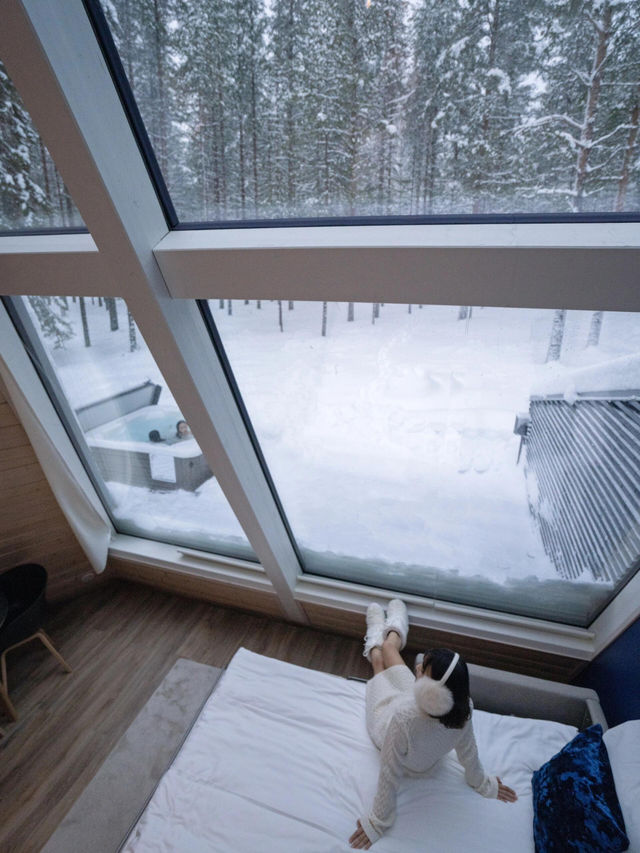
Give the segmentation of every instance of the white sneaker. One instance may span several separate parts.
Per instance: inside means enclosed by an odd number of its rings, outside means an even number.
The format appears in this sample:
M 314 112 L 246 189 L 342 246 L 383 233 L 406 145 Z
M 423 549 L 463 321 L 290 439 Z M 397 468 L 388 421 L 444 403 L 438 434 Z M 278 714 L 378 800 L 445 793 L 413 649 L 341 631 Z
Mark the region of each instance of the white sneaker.
M 385 616 L 383 608 L 378 603 L 372 603 L 367 607 L 366 616 L 367 631 L 364 640 L 364 645 L 363 656 L 371 662 L 370 653 L 374 647 L 381 647 L 384 637 L 383 633 L 385 622 Z
M 408 614 L 406 606 L 400 599 L 392 599 L 387 606 L 387 616 L 384 626 L 383 637 L 386 638 L 391 631 L 395 631 L 399 635 L 401 642 L 401 650 L 406 646 L 409 625 L 408 622 Z

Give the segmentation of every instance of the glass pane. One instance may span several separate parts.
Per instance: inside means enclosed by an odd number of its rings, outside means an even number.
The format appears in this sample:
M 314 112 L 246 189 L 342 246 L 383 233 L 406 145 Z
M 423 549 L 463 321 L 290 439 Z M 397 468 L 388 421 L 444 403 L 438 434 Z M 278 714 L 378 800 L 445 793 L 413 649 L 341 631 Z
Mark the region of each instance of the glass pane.
M 334 3 L 293 0 L 192 0 L 188 3 L 103 0 L 102 5 L 180 221 L 200 221 L 372 215 L 635 211 L 639 209 L 638 107 L 640 72 L 640 4 L 582 0 L 572 3 L 503 0 L 405 3 L 394 0 L 362 0 Z
M 28 114 L 4 67 L 0 61 L 0 231 L 35 230 L 45 228 L 83 227 L 83 222 L 42 140 L 34 127 Z
M 69 428 L 85 459 L 119 532 L 252 560 L 257 560 L 215 477 L 209 467 L 174 398 L 122 299 L 98 299 L 79 297 L 25 297 L 14 302 L 41 365 L 51 394 L 61 407 Z
M 640 315 L 619 313 L 383 304 L 211 301 L 210 308 L 308 572 L 420 595 L 586 626 L 636 570 L 640 554 Z

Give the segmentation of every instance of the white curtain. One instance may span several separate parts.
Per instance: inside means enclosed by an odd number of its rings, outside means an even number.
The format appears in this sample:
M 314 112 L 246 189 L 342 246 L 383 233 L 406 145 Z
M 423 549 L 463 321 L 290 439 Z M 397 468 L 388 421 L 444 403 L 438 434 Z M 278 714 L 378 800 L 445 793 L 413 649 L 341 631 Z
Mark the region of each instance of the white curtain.
M 0 356 L 0 378 L 7 392 L 8 398 L 28 436 L 45 475 L 62 510 L 95 572 L 100 574 L 105 568 L 112 529 L 109 519 L 97 498 L 83 487 L 42 425 L 1 354 Z

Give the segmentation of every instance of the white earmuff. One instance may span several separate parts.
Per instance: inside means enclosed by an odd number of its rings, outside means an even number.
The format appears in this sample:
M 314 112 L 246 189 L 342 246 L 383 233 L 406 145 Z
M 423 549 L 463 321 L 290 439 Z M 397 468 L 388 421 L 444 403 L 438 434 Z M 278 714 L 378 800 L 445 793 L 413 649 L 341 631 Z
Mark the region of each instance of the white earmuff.
M 435 680 L 428 676 L 423 676 L 417 679 L 414 686 L 414 692 L 416 703 L 421 710 L 431 716 L 436 717 L 444 716 L 452 710 L 454 703 L 453 694 L 446 686 L 446 682 L 457 664 L 459 659 L 459 654 L 455 653 L 447 670 L 441 679 Z

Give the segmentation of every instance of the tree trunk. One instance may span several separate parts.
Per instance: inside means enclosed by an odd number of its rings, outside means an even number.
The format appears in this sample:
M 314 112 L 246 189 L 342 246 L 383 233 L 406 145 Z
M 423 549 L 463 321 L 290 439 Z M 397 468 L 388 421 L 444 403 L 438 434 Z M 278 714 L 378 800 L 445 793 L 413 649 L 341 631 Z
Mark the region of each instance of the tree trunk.
M 225 305 L 225 303 L 224 299 L 220 299 L 219 302 L 219 307 L 220 309 L 224 309 Z
M 349 322 L 353 322 L 354 320 L 354 305 L 353 301 L 348 303 L 348 308 L 347 321 Z
M 130 352 L 135 352 L 138 348 L 136 330 L 135 323 L 132 316 L 130 312 L 128 311 L 129 346 L 130 348 Z
M 283 332 L 283 322 L 282 301 L 278 299 L 278 313 L 279 327 L 281 332 Z
M 587 347 L 597 347 L 599 344 L 604 311 L 597 311 L 592 314 L 590 327 L 588 336 Z
M 232 305 L 232 300 L 230 299 L 228 300 L 227 301 L 227 312 L 229 316 L 231 316 L 233 312 Z
M 109 314 L 110 322 L 110 330 L 115 331 L 119 329 L 116 302 L 114 297 L 107 297 L 104 301 Z
M 620 179 L 618 185 L 618 190 L 615 208 L 618 211 L 623 211 L 625 207 L 626 195 L 629 181 L 631 164 L 638 135 L 640 106 L 640 85 L 639 85 L 631 112 L 629 133 L 625 149 Z
M 251 86 L 251 115 L 252 137 L 253 182 L 254 186 L 254 215 L 258 218 L 259 200 L 258 160 L 258 147 L 257 130 L 258 126 L 256 104 L 256 98 L 255 63 L 253 51 L 253 39 L 252 42 L 252 55 Z
M 158 138 L 153 140 L 154 151 L 158 160 L 158 164 L 163 175 L 167 175 L 167 120 L 166 97 L 166 89 L 163 60 L 164 46 L 162 37 L 163 31 L 163 10 L 159 6 L 158 0 L 154 0 L 153 5 L 154 26 L 153 30 L 154 36 L 154 47 L 156 91 L 158 101 L 156 105 L 157 129 Z
M 79 297 L 79 301 L 81 318 L 84 337 L 84 341 L 85 347 L 90 347 L 91 343 L 88 326 L 85 302 L 85 297 Z
M 559 360 L 562 346 L 565 324 L 566 314 L 566 310 L 556 310 L 554 314 L 548 351 L 545 362 Z
M 575 203 L 577 211 L 581 209 L 584 187 L 588 171 L 587 166 L 592 143 L 603 74 L 603 66 L 606 59 L 610 35 L 612 10 L 609 2 L 605 2 L 600 22 L 595 29 L 597 33 L 595 54 L 581 134 L 576 164 L 575 195 Z
M 54 224 L 52 213 L 51 201 L 52 197 L 49 180 L 49 172 L 45 148 L 41 139 L 39 145 L 41 160 L 41 164 L 44 181 L 44 188 L 47 204 L 49 216 L 49 224 L 53 226 Z
M 321 334 L 324 338 L 326 336 L 327 328 L 327 308 L 328 304 L 326 301 L 322 303 L 322 325 Z

